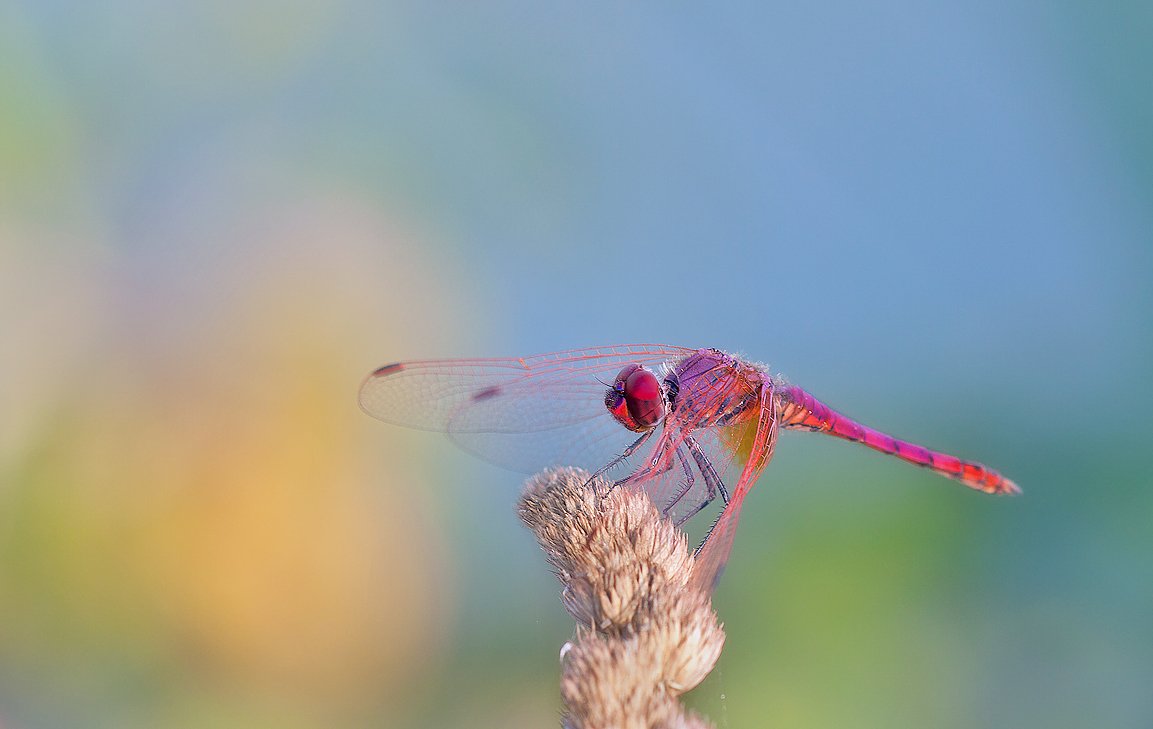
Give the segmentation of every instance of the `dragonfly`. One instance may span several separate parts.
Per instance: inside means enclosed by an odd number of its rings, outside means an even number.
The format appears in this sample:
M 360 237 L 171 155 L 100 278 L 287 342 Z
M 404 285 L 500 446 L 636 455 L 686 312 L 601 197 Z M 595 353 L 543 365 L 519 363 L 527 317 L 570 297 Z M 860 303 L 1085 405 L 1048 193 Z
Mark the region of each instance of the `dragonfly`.
M 987 494 L 1018 494 L 1018 486 L 992 468 L 911 443 L 856 422 L 759 364 L 714 348 L 697 349 L 655 344 L 630 344 L 577 349 L 517 358 L 408 361 L 388 364 L 373 371 L 360 386 L 360 405 L 365 412 L 388 423 L 444 433 L 465 450 L 501 466 L 529 474 L 551 466 L 578 466 L 613 485 L 643 490 L 664 516 L 681 526 L 719 499 L 724 506 L 696 552 L 692 581 L 698 589 L 713 591 L 730 556 L 744 500 L 772 457 L 780 429 L 820 432 L 860 444 L 955 480 Z

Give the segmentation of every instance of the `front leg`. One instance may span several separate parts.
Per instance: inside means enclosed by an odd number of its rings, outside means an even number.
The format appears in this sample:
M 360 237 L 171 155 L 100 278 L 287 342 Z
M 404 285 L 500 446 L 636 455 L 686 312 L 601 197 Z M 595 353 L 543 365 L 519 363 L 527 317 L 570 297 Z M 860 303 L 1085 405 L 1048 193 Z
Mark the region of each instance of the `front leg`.
M 641 483 L 669 471 L 673 465 L 675 448 L 670 448 L 670 438 L 666 429 L 662 434 L 656 447 L 655 452 L 646 465 L 638 469 L 628 476 L 613 483 L 613 487 L 630 485 L 636 483 Z
M 642 445 L 651 437 L 655 430 L 649 430 L 644 433 L 630 445 L 619 455 L 604 466 L 597 470 L 588 480 L 587 485 L 597 478 L 603 475 L 631 456 Z

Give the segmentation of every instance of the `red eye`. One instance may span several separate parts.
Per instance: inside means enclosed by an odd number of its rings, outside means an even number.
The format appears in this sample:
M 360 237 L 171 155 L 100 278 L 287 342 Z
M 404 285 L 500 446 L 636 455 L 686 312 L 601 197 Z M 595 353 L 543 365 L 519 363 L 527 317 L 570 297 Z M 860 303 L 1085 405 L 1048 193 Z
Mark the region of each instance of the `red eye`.
M 655 375 L 647 370 L 638 368 L 629 375 L 624 383 L 624 395 L 626 399 L 642 401 L 653 401 L 661 398 L 661 391 L 659 383 Z
M 651 372 L 635 364 L 624 368 L 618 374 L 613 387 L 606 394 L 606 406 L 618 421 L 628 429 L 639 432 L 653 428 L 664 418 L 666 410 L 665 400 L 658 378 Z

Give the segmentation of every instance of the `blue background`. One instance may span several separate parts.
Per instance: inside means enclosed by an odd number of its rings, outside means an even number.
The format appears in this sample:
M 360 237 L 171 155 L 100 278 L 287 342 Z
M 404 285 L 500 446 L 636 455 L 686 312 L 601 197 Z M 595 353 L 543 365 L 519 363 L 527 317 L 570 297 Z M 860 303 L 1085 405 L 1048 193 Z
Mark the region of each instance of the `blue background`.
M 717 605 L 730 638 L 720 666 L 691 701 L 719 725 L 1144 727 L 1153 723 L 1153 479 L 1148 461 L 1153 333 L 1153 11 L 1144 3 L 825 3 L 808 6 L 653 4 L 270 2 L 117 3 L 13 2 L 0 5 L 0 393 L 0 722 L 11 726 L 538 726 L 556 722 L 556 653 L 571 629 L 537 549 L 512 515 L 518 477 L 457 455 L 445 441 L 373 423 L 354 408 L 358 378 L 382 362 L 431 356 L 513 355 L 632 340 L 721 347 L 764 362 L 862 422 L 997 467 L 1025 488 L 1021 499 L 987 499 L 902 464 L 830 439 L 788 434 L 748 505 Z

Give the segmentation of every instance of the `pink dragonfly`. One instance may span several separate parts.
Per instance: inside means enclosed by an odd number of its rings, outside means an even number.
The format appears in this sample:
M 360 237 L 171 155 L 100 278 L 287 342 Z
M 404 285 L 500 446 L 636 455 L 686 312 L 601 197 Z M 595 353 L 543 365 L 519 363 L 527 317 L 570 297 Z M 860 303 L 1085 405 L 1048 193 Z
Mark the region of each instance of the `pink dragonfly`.
M 895 438 L 851 420 L 823 404 L 806 391 L 769 374 L 766 368 L 717 350 L 642 344 L 588 348 L 510 359 L 435 360 L 387 364 L 372 372 L 361 387 L 360 402 L 365 412 L 384 421 L 415 428 L 446 432 L 461 447 L 497 464 L 527 473 L 558 465 L 580 466 L 612 480 L 615 485 L 643 489 L 665 516 L 682 525 L 720 496 L 725 507 L 698 550 L 694 578 L 699 588 L 713 590 L 730 554 L 743 500 L 772 456 L 780 427 L 821 432 L 863 444 L 990 494 L 1018 493 L 1018 486 L 992 469 Z

